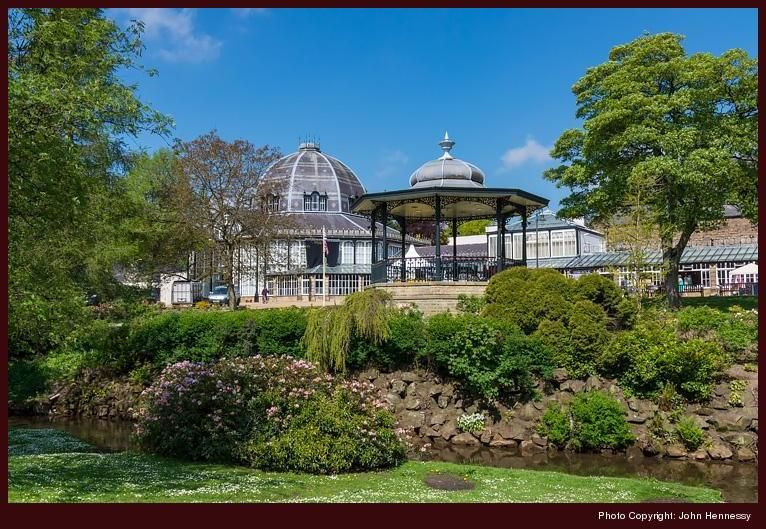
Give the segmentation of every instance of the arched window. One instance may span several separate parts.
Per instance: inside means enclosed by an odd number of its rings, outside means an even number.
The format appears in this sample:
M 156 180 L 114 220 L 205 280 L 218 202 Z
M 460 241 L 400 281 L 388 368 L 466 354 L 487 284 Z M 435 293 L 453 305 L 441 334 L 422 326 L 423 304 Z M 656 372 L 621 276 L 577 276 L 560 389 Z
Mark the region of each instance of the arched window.
M 343 241 L 341 249 L 341 264 L 354 264 L 354 241 Z

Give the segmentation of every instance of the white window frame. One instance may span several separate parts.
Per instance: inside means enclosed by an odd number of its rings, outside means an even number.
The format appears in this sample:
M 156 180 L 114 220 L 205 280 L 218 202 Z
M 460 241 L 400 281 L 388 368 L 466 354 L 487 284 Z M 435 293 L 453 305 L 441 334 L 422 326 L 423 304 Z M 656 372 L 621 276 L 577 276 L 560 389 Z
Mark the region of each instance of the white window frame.
M 354 264 L 354 241 L 346 240 L 341 243 L 341 264 Z

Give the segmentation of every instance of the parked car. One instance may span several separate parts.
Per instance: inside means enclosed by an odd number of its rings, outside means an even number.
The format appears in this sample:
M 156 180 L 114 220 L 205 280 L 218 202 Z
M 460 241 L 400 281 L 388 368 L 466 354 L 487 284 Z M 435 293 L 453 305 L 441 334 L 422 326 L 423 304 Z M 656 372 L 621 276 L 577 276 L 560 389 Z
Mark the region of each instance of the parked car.
M 227 286 L 223 285 L 223 286 L 214 287 L 208 296 L 207 300 L 213 304 L 218 304 L 225 305 L 229 303 L 228 290 Z M 237 305 L 240 301 L 240 296 L 235 288 L 235 292 L 237 297 Z

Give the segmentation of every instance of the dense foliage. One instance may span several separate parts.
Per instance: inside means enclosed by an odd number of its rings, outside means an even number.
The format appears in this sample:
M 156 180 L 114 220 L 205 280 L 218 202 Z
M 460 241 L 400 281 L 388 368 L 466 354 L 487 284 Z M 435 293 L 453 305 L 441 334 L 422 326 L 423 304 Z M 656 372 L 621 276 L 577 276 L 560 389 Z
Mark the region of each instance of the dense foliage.
M 388 369 L 393 369 L 410 364 L 426 344 L 425 327 L 425 321 L 422 313 L 414 309 L 392 310 L 387 318 L 390 331 L 389 338 L 379 344 L 354 335 L 352 339 L 348 356 L 348 366 L 353 369 L 360 369 L 372 365 Z
M 534 332 L 543 321 L 557 321 L 567 324 L 574 304 L 580 301 L 588 301 L 594 303 L 606 313 L 606 324 L 611 330 L 629 327 L 634 319 L 635 306 L 615 284 L 612 280 L 597 274 L 586 274 L 576 280 L 567 277 L 553 269 L 530 269 L 522 267 L 514 267 L 497 274 L 490 279 L 485 293 L 486 305 L 482 312 L 485 316 L 506 321 L 515 325 L 528 334 Z
M 365 410 L 364 398 L 352 384 L 345 388 L 336 389 L 331 395 L 319 395 L 302 403 L 298 411 L 275 429 L 279 431 L 272 435 L 272 425 L 268 422 L 277 422 L 274 416 L 267 418 L 258 434 L 250 441 L 245 449 L 246 460 L 254 467 L 272 470 L 305 472 L 319 474 L 332 474 L 397 466 L 405 460 L 404 445 L 394 431 L 395 419 L 389 412 Z
M 658 395 L 668 383 L 672 384 L 684 398 L 694 401 L 704 401 L 709 397 L 714 385 L 720 378 L 730 359 L 717 343 L 697 338 L 686 340 L 679 339 L 671 322 L 655 322 L 651 324 L 642 324 L 631 330 L 618 334 L 605 350 L 600 360 L 601 371 L 617 377 L 623 387 L 641 396 L 649 397 Z
M 304 309 L 290 308 L 281 309 L 230 311 L 173 311 L 154 316 L 139 318 L 130 322 L 122 332 L 125 340 L 121 350 L 131 366 L 147 362 L 160 366 L 170 363 L 184 360 L 197 361 L 207 361 L 225 357 L 285 354 L 301 357 L 300 341 L 306 328 L 306 313 Z
M 526 333 L 535 335 L 552 351 L 557 365 L 565 367 L 576 376 L 584 376 L 597 372 L 596 360 L 613 337 L 609 331 L 630 327 L 635 319 L 635 306 L 612 281 L 597 274 L 584 275 L 576 280 L 568 278 L 554 270 L 541 269 L 511 268 L 492 277 L 486 291 L 486 305 L 482 313 L 485 317 L 502 321 L 517 326 Z
M 12 358 L 44 353 L 61 345 L 68 334 L 86 320 L 85 296 L 89 293 L 105 294 L 115 285 L 111 266 L 132 254 L 128 235 L 121 230 L 123 218 L 141 212 L 130 208 L 122 178 L 132 159 L 124 141 L 145 131 L 167 133 L 171 121 L 137 99 L 135 86 L 125 84 L 118 72 L 143 68 L 138 63 L 141 53 L 140 26 L 134 25 L 123 31 L 99 9 L 54 9 L 11 9 L 8 14 L 8 192 L 9 353 Z
M 556 405 L 547 408 L 537 428 L 555 445 L 561 447 L 569 446 L 577 450 L 584 451 L 600 450 L 604 448 L 615 449 L 622 449 L 633 443 L 634 439 L 626 419 L 624 407 L 614 398 L 602 391 L 590 391 L 576 394 L 567 411 Z
M 575 282 L 553 269 L 530 269 L 523 267 L 514 267 L 492 276 L 486 289 L 485 297 L 487 302 L 482 315 L 516 325 L 524 332 L 528 334 L 536 330 L 539 324 L 544 320 L 557 321 L 565 320 L 572 306 L 574 297 L 573 288 Z
M 677 437 L 688 450 L 697 450 L 703 443 L 705 435 L 703 430 L 692 417 L 683 417 L 676 423 L 676 433 Z
M 707 307 L 685 307 L 677 312 L 678 328 L 679 332 L 689 337 L 694 337 L 717 342 L 728 352 L 742 361 L 748 360 L 755 352 L 758 336 L 758 320 L 756 311 L 746 311 L 737 306 L 733 306 L 726 312 Z
M 460 381 L 470 391 L 476 395 L 489 400 L 511 401 L 527 399 L 534 394 L 535 378 L 546 378 L 551 375 L 553 364 L 550 352 L 537 338 L 527 336 L 516 329 L 496 320 L 487 319 L 472 315 L 454 316 L 446 314 L 432 317 L 429 321 L 425 354 L 434 366 Z
M 404 447 L 393 431 L 393 417 L 384 409 L 386 404 L 375 399 L 372 385 L 355 382 L 336 381 L 309 362 L 285 356 L 225 359 L 212 363 L 181 362 L 167 366 L 153 385 L 145 390 L 137 417 L 136 432 L 142 447 L 153 452 L 196 460 L 233 461 L 263 468 L 321 473 L 366 470 L 396 465 L 403 460 Z
M 538 430 L 541 434 L 547 437 L 548 441 L 557 447 L 561 448 L 565 448 L 571 438 L 572 433 L 569 414 L 557 403 L 552 403 L 545 411 L 540 419 Z

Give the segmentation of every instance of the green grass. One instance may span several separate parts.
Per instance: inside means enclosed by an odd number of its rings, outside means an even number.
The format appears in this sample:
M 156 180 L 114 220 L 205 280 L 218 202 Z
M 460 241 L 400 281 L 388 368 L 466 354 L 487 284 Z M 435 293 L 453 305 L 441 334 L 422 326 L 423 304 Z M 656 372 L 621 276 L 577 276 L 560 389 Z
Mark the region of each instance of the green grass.
M 573 476 L 555 472 L 522 470 L 433 462 L 408 462 L 396 469 L 387 471 L 331 476 L 265 472 L 242 467 L 188 463 L 144 454 L 124 452 L 111 453 L 84 452 L 84 444 L 60 431 L 13 429 L 9 431 L 9 501 L 14 502 L 556 502 L 632 502 L 651 499 L 674 498 L 698 502 L 721 502 L 721 492 L 710 489 L 644 479 Z M 458 491 L 433 490 L 423 483 L 424 476 L 432 472 L 449 472 L 474 481 L 474 490 Z
M 681 302 L 683 307 L 698 307 L 705 306 L 726 312 L 731 307 L 737 305 L 746 310 L 758 309 L 758 298 L 755 296 L 711 296 L 709 297 L 683 297 Z
M 746 310 L 758 309 L 758 298 L 755 296 L 710 296 L 706 297 L 681 297 L 681 307 L 700 307 L 704 306 L 719 310 L 727 313 L 730 307 L 737 305 Z M 656 296 L 652 298 L 646 298 L 642 300 L 642 305 L 647 308 L 658 308 L 667 307 L 666 299 L 662 296 Z

